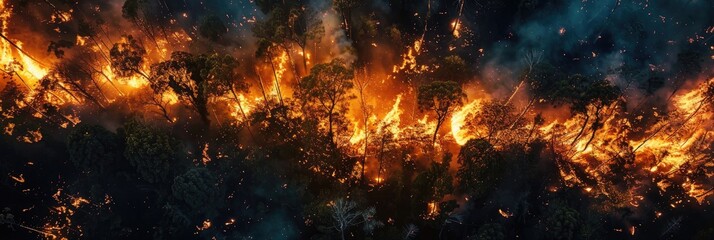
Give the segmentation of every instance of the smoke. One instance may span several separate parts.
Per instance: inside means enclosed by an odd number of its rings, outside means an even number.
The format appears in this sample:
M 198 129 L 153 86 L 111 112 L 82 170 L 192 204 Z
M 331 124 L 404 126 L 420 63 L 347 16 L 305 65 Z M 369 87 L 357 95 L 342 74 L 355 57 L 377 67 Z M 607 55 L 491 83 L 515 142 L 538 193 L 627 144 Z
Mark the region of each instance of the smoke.
M 333 59 L 338 58 L 343 60 L 350 65 L 358 59 L 353 46 L 353 41 L 347 37 L 347 34 L 342 27 L 342 23 L 341 16 L 333 8 L 331 1 L 317 0 L 319 1 L 311 1 L 309 5 L 312 11 L 316 14 L 321 14 L 325 35 L 321 41 L 320 48 L 326 48 L 326 56 L 319 56 L 320 58 L 327 59 Z M 321 50 L 313 54 L 323 54 Z
M 533 51 L 539 52 L 553 64 L 568 72 L 602 76 L 619 67 L 628 66 L 654 75 L 656 70 L 670 70 L 676 61 L 677 54 L 686 50 L 699 50 L 706 53 L 711 42 L 711 33 L 706 33 L 706 29 L 714 23 L 714 19 L 709 13 L 714 9 L 710 1 L 617 1 L 566 1 L 555 3 L 539 4 L 528 18 L 515 25 L 512 40 L 498 42 L 486 57 L 485 67 L 503 67 L 509 69 L 524 69 L 523 59 L 526 52 Z M 506 72 L 511 78 L 515 78 L 519 72 Z M 626 86 L 625 82 L 616 82 L 621 86 Z

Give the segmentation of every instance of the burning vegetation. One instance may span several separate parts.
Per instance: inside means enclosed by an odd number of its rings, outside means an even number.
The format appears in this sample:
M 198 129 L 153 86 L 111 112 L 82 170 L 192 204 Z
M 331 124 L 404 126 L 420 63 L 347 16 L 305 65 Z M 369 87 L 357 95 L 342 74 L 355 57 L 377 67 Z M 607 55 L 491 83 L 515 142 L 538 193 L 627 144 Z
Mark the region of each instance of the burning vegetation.
M 0 0 L 0 168 L 3 174 L 0 225 L 2 236 L 21 239 L 588 239 L 714 239 L 714 217 L 710 216 L 714 194 L 714 13 L 714 5 L 707 1 L 630 2 L 510 0 L 506 1 L 306 0 L 147 1 L 141 0 L 104 1 Z

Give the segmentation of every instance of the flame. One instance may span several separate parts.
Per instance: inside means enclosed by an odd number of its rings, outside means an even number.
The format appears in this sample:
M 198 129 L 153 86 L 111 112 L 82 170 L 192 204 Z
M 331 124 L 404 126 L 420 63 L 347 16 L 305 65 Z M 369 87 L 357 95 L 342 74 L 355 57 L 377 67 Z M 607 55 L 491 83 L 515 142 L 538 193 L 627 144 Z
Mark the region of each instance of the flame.
M 452 33 L 455 38 L 460 38 L 461 34 L 460 35 L 461 25 L 462 25 L 458 18 L 451 23 L 452 30 L 453 29 Z
M 9 21 L 11 16 L 12 11 L 12 7 L 6 7 L 4 0 L 0 0 L 0 22 L 3 26 L 0 26 L 0 30 L 4 36 L 8 36 L 8 27 L 10 23 Z M 3 40 L 0 44 L 0 63 L 3 67 L 13 61 L 11 44 L 7 41 Z
M 402 70 L 409 70 L 419 72 L 426 70 L 426 66 L 422 66 L 418 68 L 417 60 L 416 57 L 420 55 L 421 51 L 422 43 L 423 39 L 420 39 L 415 41 L 413 45 L 408 48 L 407 53 L 403 55 L 402 64 L 393 66 L 392 73 L 397 73 Z
M 90 36 L 84 37 L 77 35 L 76 38 L 76 45 L 81 46 L 82 46 L 86 45 L 86 41 L 90 38 L 88 37 Z
M 375 177 L 375 179 L 374 179 L 377 184 L 379 184 L 383 183 L 384 179 L 385 178 L 379 177 Z
M 390 132 L 390 133 L 394 134 L 394 138 L 398 138 L 401 131 L 399 127 L 400 123 L 400 115 L 403 113 L 399 107 L 403 95 L 399 94 L 396 99 L 391 109 L 385 116 L 381 122 L 380 122 L 378 130 L 378 134 L 384 131 Z
M 480 99 L 477 99 L 463 106 L 452 114 L 451 121 L 451 133 L 453 137 L 457 144 L 462 145 L 466 144 L 469 139 L 476 137 L 475 133 L 470 133 L 465 129 L 463 129 L 466 123 L 467 118 L 469 115 L 477 113 L 480 109 L 482 103 Z
M 23 174 L 18 175 L 20 176 L 10 176 L 11 178 L 12 179 L 17 182 L 20 183 L 24 183 L 25 181 L 24 176 L 23 178 Z
M 427 213 L 426 218 L 431 218 L 435 217 L 438 213 L 438 205 L 436 201 L 432 201 L 428 203 L 427 208 Z
M 210 220 L 211 219 L 207 219 L 203 221 L 201 226 L 196 226 L 196 229 L 199 231 L 207 230 L 207 229 L 211 228 L 212 224 Z
M 20 56 L 20 59 L 27 74 L 29 74 L 34 79 L 38 80 L 43 78 L 48 72 L 48 70 L 42 67 L 28 56 L 23 53 L 18 51 L 18 55 Z M 23 43 L 19 41 L 15 44 L 20 48 L 22 48 L 23 44 Z
M 507 211 L 500 209 L 498 209 L 498 211 L 501 216 L 505 218 L 509 218 L 509 217 L 513 216 L 513 213 L 511 213 Z
M 162 101 L 168 104 L 169 105 L 173 105 L 177 103 L 178 103 L 178 95 L 172 91 L 169 91 L 162 93 L 161 98 L 162 96 Z

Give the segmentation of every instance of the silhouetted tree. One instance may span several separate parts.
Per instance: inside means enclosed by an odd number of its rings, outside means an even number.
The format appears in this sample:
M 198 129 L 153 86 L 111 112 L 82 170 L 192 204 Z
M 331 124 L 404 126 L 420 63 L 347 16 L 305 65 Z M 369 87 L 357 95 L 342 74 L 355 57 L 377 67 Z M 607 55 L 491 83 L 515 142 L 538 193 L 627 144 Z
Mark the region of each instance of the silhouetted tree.
M 202 36 L 212 41 L 218 41 L 227 33 L 228 29 L 220 18 L 216 16 L 212 15 L 205 18 L 202 22 L 199 28 L 199 31 Z
M 356 202 L 340 198 L 331 203 L 330 204 L 330 214 L 333 220 L 332 225 L 333 228 L 338 231 L 342 240 L 345 240 L 345 233 L 351 228 L 362 224 L 364 233 L 370 235 L 375 229 L 384 225 L 383 223 L 374 219 L 377 210 L 373 207 L 365 209 L 359 209 Z
M 94 125 L 81 124 L 74 129 L 67 139 L 67 148 L 69 152 L 70 160 L 77 168 L 86 173 L 94 172 L 94 174 L 101 174 L 105 173 L 107 167 L 117 160 L 117 155 L 121 152 L 118 137 L 113 133 L 100 126 Z
M 461 87 L 458 83 L 450 81 L 436 81 L 420 86 L 418 90 L 417 102 L 418 106 L 421 111 L 432 111 L 436 114 L 437 120 L 436 128 L 435 128 L 432 139 L 432 144 L 435 144 L 437 135 L 441 125 L 454 110 L 456 108 L 463 105 L 463 100 L 466 96 Z
M 462 58 L 456 55 L 451 55 L 446 57 L 438 62 L 438 68 L 435 69 L 434 74 L 435 79 L 443 81 L 453 81 L 462 84 L 466 83 L 473 75 L 471 69 Z
M 149 80 L 149 77 L 141 71 L 141 67 L 144 62 L 144 58 L 146 54 L 146 51 L 130 34 L 122 37 L 121 41 L 114 44 L 110 51 L 111 66 L 114 74 L 121 77 L 129 77 L 135 74 L 139 74 Z
M 247 85 L 239 79 L 235 70 L 237 63 L 234 57 L 218 54 L 205 55 L 207 54 L 195 55 L 184 52 L 174 52 L 169 60 L 156 64 L 152 66 L 152 73 L 149 79 L 151 88 L 157 93 L 162 93 L 170 90 L 177 94 L 181 101 L 191 106 L 200 116 L 204 123 L 209 124 L 208 111 L 208 106 L 209 99 L 216 96 L 220 96 L 228 92 L 234 92 L 235 89 L 246 90 Z
M 457 177 L 460 190 L 465 193 L 470 194 L 476 198 L 484 196 L 492 190 L 493 190 L 500 180 L 505 166 L 500 153 L 496 151 L 490 143 L 483 139 L 472 139 L 462 146 L 458 158 L 458 162 L 460 166 L 457 172 Z
M 335 122 L 345 114 L 349 107 L 349 100 L 354 97 L 350 92 L 353 87 L 353 70 L 347 67 L 341 60 L 337 59 L 329 63 L 315 65 L 311 70 L 310 75 L 304 77 L 299 84 L 298 95 L 300 101 L 310 109 L 315 111 L 315 114 L 319 117 L 327 120 L 328 138 L 334 142 L 334 128 Z

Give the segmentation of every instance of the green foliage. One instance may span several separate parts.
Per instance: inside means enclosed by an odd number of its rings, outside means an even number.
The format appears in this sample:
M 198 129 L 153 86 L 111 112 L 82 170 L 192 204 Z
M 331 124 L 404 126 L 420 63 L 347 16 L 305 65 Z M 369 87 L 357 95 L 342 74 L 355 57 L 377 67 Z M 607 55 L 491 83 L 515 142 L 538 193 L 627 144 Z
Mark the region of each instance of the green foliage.
M 575 232 L 579 226 L 580 222 L 579 218 L 579 214 L 576 210 L 571 208 L 566 205 L 562 204 L 553 204 L 547 217 L 545 220 L 545 231 L 548 239 L 563 240 L 568 240 L 573 239 Z
M 470 194 L 477 198 L 482 197 L 494 189 L 501 179 L 502 174 L 505 168 L 503 160 L 500 153 L 487 141 L 483 139 L 470 139 L 461 149 L 458 158 L 458 162 L 460 166 L 457 172 L 457 176 L 460 190 L 465 193 Z
M 435 162 L 437 161 L 432 162 L 430 168 L 418 175 L 414 181 L 415 191 L 416 191 L 415 196 L 423 199 L 422 203 L 425 207 L 428 202 L 441 200 L 444 196 L 453 192 L 452 177 L 449 172 L 449 166 L 453 154 L 446 152 L 441 163 Z
M 217 41 L 223 37 L 227 33 L 228 29 L 221 19 L 222 18 L 212 15 L 206 18 L 202 21 L 200 26 L 199 31 L 202 36 L 211 40 L 212 41 Z
M 565 74 L 555 67 L 546 63 L 541 63 L 536 65 L 529 71 L 523 73 L 523 78 L 529 85 L 530 92 L 535 98 L 539 100 L 541 99 L 556 105 L 562 104 L 565 96 L 573 93 L 573 87 Z
M 189 207 L 190 211 L 195 213 L 202 212 L 212 212 L 221 205 L 223 196 L 218 179 L 212 172 L 205 168 L 192 168 L 185 173 L 174 178 L 173 183 L 171 187 L 172 195 L 182 203 Z
M 454 108 L 463 104 L 463 100 L 466 96 L 461 87 L 458 83 L 451 81 L 433 81 L 433 82 L 420 86 L 418 90 L 418 106 L 421 111 L 430 111 L 432 110 L 436 112 L 438 116 L 445 116 L 453 110 Z
M 291 31 L 289 28 L 290 9 L 283 7 L 276 7 L 269 12 L 266 20 L 257 22 L 253 30 L 254 35 L 259 39 L 264 39 L 271 43 L 278 44 L 278 45 L 287 43 L 290 39 Z
M 67 146 L 69 153 L 71 162 L 79 169 L 83 172 L 89 172 L 96 171 L 100 174 L 105 172 L 108 165 L 112 164 L 117 158 L 121 150 L 118 144 L 119 140 L 115 134 L 98 125 L 91 125 L 81 124 L 72 131 L 69 136 L 67 142 Z
M 114 44 L 109 53 L 110 57 L 112 70 L 115 75 L 122 77 L 129 77 L 137 73 L 140 73 L 140 68 L 144 61 L 144 57 L 146 53 L 145 49 L 139 45 L 138 41 L 129 35 L 123 37 L 122 41 Z
M 141 179 L 149 183 L 163 183 L 169 180 L 171 176 L 172 165 L 176 165 L 178 161 L 178 153 L 180 150 L 178 141 L 167 133 L 153 128 L 135 120 L 124 124 L 124 135 L 126 144 L 124 153 L 125 157 L 138 173 Z
M 605 79 L 591 80 L 584 76 L 576 74 L 569 77 L 569 82 L 576 86 L 571 91 L 572 95 L 568 96 L 568 98 L 571 104 L 571 108 L 574 112 L 581 113 L 587 112 L 587 107 L 594 104 L 598 109 L 609 105 L 614 102 L 620 97 L 621 93 L 619 88 L 611 84 Z
M 469 240 L 501 240 L 505 239 L 505 229 L 501 224 L 497 223 L 488 223 L 479 227 L 475 234 L 467 238 Z
M 329 63 L 315 65 L 311 70 L 310 75 L 306 76 L 299 82 L 298 97 L 303 105 L 313 112 L 307 112 L 326 121 L 328 133 L 328 137 L 332 138 L 334 133 L 333 127 L 334 123 L 342 117 L 347 111 L 349 107 L 349 100 L 355 97 L 350 92 L 354 85 L 353 80 L 354 74 L 352 69 L 347 67 L 343 61 L 336 59 Z
M 456 55 L 451 55 L 446 57 L 439 62 L 439 67 L 435 70 L 434 74 L 436 79 L 443 81 L 451 81 L 463 84 L 469 80 L 473 75 L 471 69 L 462 58 Z

